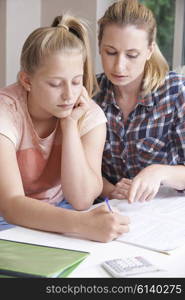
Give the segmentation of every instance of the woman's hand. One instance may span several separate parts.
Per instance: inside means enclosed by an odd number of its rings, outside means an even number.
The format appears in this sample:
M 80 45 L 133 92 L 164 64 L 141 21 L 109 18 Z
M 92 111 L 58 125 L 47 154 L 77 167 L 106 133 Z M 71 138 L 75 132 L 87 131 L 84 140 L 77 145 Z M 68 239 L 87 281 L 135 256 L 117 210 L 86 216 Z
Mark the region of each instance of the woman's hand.
M 110 192 L 109 197 L 111 199 L 128 199 L 129 190 L 131 186 L 132 182 L 132 180 L 131 179 L 123 178 L 114 186 L 114 188 L 112 192 Z
M 141 171 L 138 174 L 133 180 L 129 190 L 128 199 L 130 203 L 137 201 L 144 202 L 144 201 L 148 201 L 154 198 L 157 193 L 164 178 L 164 167 L 163 165 L 159 165 L 155 164 L 157 165 L 152 165 L 145 168 Z

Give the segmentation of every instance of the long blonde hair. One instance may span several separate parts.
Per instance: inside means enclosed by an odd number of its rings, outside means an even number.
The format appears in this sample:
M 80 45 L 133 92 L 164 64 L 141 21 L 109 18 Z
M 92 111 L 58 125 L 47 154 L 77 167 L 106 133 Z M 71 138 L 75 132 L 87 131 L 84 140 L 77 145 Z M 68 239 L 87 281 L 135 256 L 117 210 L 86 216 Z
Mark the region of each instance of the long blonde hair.
M 103 17 L 99 19 L 98 23 L 99 25 L 99 35 L 98 33 L 99 46 L 100 46 L 102 39 L 105 26 L 112 24 L 116 24 L 120 26 L 133 25 L 146 31 L 148 35 L 148 43 L 149 47 L 155 41 L 154 51 L 149 60 L 147 60 L 145 65 L 142 89 L 143 97 L 150 92 L 155 90 L 164 83 L 165 77 L 169 69 L 168 63 L 162 54 L 156 42 L 156 32 L 157 30 L 156 25 L 156 21 L 153 14 L 151 10 L 136 0 L 119 0 L 110 6 L 106 11 Z
M 87 26 L 82 20 L 78 19 L 73 16 L 66 14 L 62 15 L 55 18 L 53 22 L 51 27 L 41 27 L 35 30 L 29 35 L 24 44 L 22 50 L 20 62 L 21 66 L 21 71 L 24 71 L 30 74 L 34 74 L 38 67 L 44 63 L 48 56 L 62 51 L 62 53 L 72 53 L 75 51 L 82 54 L 83 59 L 84 63 L 84 67 L 83 84 L 87 90 L 88 94 L 92 96 L 93 91 L 95 92 L 97 86 L 95 76 L 93 72 L 92 62 L 91 57 L 90 44 L 88 34 Z

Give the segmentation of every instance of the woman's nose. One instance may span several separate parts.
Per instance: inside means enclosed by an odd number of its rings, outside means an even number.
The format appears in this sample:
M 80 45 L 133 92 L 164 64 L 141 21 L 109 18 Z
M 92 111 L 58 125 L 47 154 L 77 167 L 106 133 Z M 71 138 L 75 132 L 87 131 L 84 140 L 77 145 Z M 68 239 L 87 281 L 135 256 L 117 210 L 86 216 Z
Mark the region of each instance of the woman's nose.
M 115 69 L 116 73 L 121 73 L 119 74 L 123 73 L 126 67 L 126 61 L 124 56 L 123 55 L 119 55 L 116 60 L 115 63 Z

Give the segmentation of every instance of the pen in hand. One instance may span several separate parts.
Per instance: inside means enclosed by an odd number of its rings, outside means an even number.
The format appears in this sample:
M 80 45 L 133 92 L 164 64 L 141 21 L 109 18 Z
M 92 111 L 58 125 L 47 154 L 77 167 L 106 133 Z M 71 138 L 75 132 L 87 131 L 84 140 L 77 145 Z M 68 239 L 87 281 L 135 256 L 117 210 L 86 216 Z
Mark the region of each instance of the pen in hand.
M 108 197 L 105 197 L 104 199 L 106 204 L 107 204 L 109 211 L 113 213 L 113 211 L 110 205 Z

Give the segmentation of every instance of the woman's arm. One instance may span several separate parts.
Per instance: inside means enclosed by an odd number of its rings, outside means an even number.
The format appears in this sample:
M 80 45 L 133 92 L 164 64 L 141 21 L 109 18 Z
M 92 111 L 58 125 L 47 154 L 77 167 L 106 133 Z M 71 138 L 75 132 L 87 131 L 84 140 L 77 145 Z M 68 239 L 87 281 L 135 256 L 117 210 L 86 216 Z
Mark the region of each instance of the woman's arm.
M 103 178 L 103 189 L 102 196 L 105 196 L 109 198 L 110 199 L 128 199 L 128 194 L 130 187 L 132 183 L 132 181 L 131 179 L 123 178 L 118 182 L 114 185 L 107 180 L 108 179 Z
M 145 168 L 141 171 L 139 173 L 133 180 L 130 189 L 128 199 L 129 202 L 140 201 L 148 201 L 155 197 L 159 189 L 161 184 L 179 190 L 185 190 L 185 166 L 180 165 L 174 166 L 155 164 Z
M 104 176 L 103 179 L 103 185 L 102 196 L 107 197 L 111 198 L 110 199 L 112 198 L 111 195 L 115 188 L 115 185 L 114 185 L 108 181 Z

